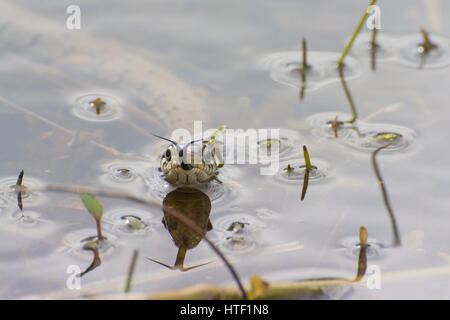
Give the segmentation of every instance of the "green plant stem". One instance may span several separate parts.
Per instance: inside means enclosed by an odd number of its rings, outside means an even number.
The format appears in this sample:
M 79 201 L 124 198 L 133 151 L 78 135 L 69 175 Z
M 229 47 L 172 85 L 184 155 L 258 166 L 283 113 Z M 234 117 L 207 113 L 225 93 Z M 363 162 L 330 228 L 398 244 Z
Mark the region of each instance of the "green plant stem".
M 303 100 L 306 86 L 306 74 L 307 70 L 309 67 L 307 63 L 307 49 L 306 40 L 304 37 L 302 40 L 302 48 L 303 58 L 301 72 L 300 71 L 301 75 L 302 86 L 300 92 L 300 100 Z
M 307 149 L 306 145 L 303 145 L 304 156 L 305 162 L 305 170 L 303 184 L 301 198 L 301 200 L 304 200 L 306 193 L 308 185 L 309 179 L 309 174 L 312 167 L 308 150 Z
M 377 29 L 375 28 L 374 27 L 372 31 L 371 44 L 371 65 L 372 71 L 375 71 L 376 69 L 376 56 L 377 46 L 376 41 Z
M 106 239 L 103 237 L 101 223 L 101 219 L 99 219 L 95 218 L 97 231 L 97 236 L 99 240 Z
M 361 20 L 347 45 L 342 54 L 338 62 L 338 66 L 340 67 L 341 66 L 353 43 L 360 31 L 369 13 L 367 12 L 367 8 Z M 376 3 L 376 0 L 372 0 L 369 5 L 368 8 Z
M 304 157 L 305 161 L 305 165 L 307 169 L 311 169 L 311 163 L 309 153 L 306 146 L 304 145 L 303 144 Z
M 303 60 L 302 65 L 303 63 L 302 72 L 302 80 L 304 83 L 305 79 L 305 74 L 309 66 L 308 67 L 307 60 L 307 49 L 306 40 L 304 37 L 302 40 L 302 44 Z
M 131 289 L 132 284 L 132 280 L 136 265 L 137 260 L 139 253 L 139 251 L 134 249 L 133 254 L 129 268 L 128 272 L 127 277 L 126 285 L 124 291 L 125 293 L 129 293 Z

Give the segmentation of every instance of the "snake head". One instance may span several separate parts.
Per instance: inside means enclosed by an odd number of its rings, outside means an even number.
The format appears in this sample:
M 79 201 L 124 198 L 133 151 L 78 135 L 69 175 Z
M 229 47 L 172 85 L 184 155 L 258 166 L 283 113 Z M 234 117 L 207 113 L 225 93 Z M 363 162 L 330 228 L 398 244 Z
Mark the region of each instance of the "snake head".
M 174 185 L 191 185 L 205 183 L 215 178 L 217 167 L 215 163 L 205 163 L 202 156 L 203 152 L 203 148 L 200 148 L 200 152 L 196 152 L 192 142 L 187 146 L 192 146 L 192 149 L 187 147 L 181 148 L 174 144 L 169 145 L 162 155 L 160 163 L 160 169 L 164 174 L 166 181 Z
M 161 157 L 160 166 L 160 171 L 164 174 L 166 181 L 174 185 L 191 185 L 204 183 L 216 178 L 216 173 L 217 165 L 214 161 L 206 163 L 203 156 L 206 143 L 203 139 L 193 140 L 188 143 L 182 148 L 177 142 L 155 135 L 157 137 L 170 142 L 171 144 L 164 151 Z

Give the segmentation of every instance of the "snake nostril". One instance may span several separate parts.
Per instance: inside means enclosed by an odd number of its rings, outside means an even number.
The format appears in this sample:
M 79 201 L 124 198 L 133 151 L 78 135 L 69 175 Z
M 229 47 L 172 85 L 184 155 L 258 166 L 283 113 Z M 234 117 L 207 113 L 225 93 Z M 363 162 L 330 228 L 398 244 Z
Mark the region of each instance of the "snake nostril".
M 185 164 L 183 161 L 180 166 L 182 169 L 188 171 L 192 169 L 194 167 L 190 164 Z
M 163 158 L 165 156 L 169 162 L 171 159 L 171 153 L 170 149 L 167 149 L 164 155 L 163 154 Z

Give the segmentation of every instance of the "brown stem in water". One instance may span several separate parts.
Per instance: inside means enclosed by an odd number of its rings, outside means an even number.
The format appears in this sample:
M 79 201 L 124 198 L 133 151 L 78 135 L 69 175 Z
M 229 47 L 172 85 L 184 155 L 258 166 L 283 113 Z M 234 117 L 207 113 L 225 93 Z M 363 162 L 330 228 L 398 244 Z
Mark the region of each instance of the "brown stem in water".
M 394 246 L 400 246 L 401 244 L 399 233 L 395 217 L 392 209 L 390 203 L 386 189 L 380 172 L 377 164 L 376 157 L 377 153 L 383 149 L 388 147 L 394 142 L 392 141 L 376 149 L 372 154 L 372 165 L 374 169 L 375 173 L 381 189 L 384 203 L 389 215 L 391 221 L 392 229 L 394 237 Z
M 377 28 L 374 27 L 372 31 L 371 44 L 371 65 L 372 71 L 376 71 L 376 54 L 378 45 L 376 43 Z
M 95 218 L 97 231 L 97 236 L 99 240 L 105 239 L 102 234 L 101 219 L 99 219 Z
M 338 67 L 340 79 L 345 92 L 346 96 L 351 108 L 353 116 L 351 120 L 345 121 L 343 122 L 350 123 L 354 123 L 357 119 L 357 112 L 352 98 L 349 90 L 346 83 L 345 79 L 344 78 L 342 65 Z
M 358 261 L 358 269 L 357 274 L 354 280 L 352 281 L 356 282 L 360 280 L 361 280 L 365 273 L 367 268 L 367 258 L 366 254 L 367 242 L 368 235 L 367 231 L 365 227 L 361 226 L 360 229 L 359 233 L 360 241 L 360 251 Z
M 98 248 L 92 249 L 93 248 L 89 248 L 84 250 L 89 250 L 93 252 L 94 255 L 92 263 L 89 266 L 85 271 L 82 272 L 77 276 L 82 277 L 88 273 L 93 270 L 97 267 L 101 265 L 101 261 L 99 252 Z

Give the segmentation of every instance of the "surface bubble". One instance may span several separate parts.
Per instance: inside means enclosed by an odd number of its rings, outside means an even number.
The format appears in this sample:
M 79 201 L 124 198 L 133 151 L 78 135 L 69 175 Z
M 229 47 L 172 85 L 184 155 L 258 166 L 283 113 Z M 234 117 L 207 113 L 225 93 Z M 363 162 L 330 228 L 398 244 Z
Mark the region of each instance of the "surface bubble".
M 95 238 L 96 238 L 96 234 L 95 227 L 91 229 L 82 229 L 70 232 L 64 237 L 62 241 L 63 247 L 61 250 L 62 251 L 82 257 L 90 259 L 92 258 L 92 253 L 88 250 L 84 249 L 86 242 Z M 104 236 L 107 238 L 101 242 L 101 246 L 98 248 L 102 258 L 106 255 L 108 255 L 112 253 L 118 245 L 118 239 L 114 234 L 104 232 Z
M 118 119 L 122 116 L 122 110 L 118 101 L 115 97 L 109 95 L 99 94 L 87 94 L 76 99 L 72 111 L 74 115 L 81 119 L 91 121 L 96 121 L 100 122 L 111 121 Z M 99 98 L 105 103 L 101 107 L 99 115 L 97 111 L 92 102 Z
M 140 236 L 145 236 L 151 234 L 157 221 L 156 216 L 161 217 L 161 214 L 152 213 L 148 211 L 134 208 L 118 208 L 105 212 L 102 219 L 103 223 L 103 228 L 106 230 L 123 235 Z

